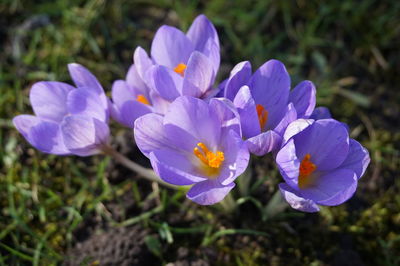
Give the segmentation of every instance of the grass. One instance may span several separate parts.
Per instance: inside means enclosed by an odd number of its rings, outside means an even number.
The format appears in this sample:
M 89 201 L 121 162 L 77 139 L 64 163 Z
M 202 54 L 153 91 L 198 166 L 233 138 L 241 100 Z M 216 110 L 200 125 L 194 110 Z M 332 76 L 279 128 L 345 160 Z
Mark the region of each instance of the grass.
M 33 2 L 2 0 L 0 4 L 0 162 L 0 265 L 54 265 L 60 263 L 69 249 L 86 238 L 80 232 L 95 220 L 97 233 L 115 227 L 139 226 L 149 231 L 144 248 L 153 255 L 153 263 L 201 259 L 211 263 L 243 265 L 277 264 L 340 264 L 349 260 L 354 264 L 398 265 L 400 252 L 400 183 L 397 177 L 400 167 L 400 135 L 398 124 L 400 95 L 399 91 L 400 3 L 396 1 L 332 1 L 323 3 L 308 1 L 129 1 L 69 1 L 65 0 Z M 98 156 L 89 158 L 59 157 L 43 154 L 33 149 L 13 128 L 11 120 L 16 114 L 31 113 L 28 96 L 31 85 L 39 80 L 56 80 L 70 82 L 65 64 L 72 62 L 84 64 L 98 77 L 108 93 L 113 80 L 123 78 L 131 62 L 134 48 L 139 45 L 149 50 L 154 31 L 164 23 L 187 29 L 195 16 L 204 12 L 216 25 L 222 45 L 222 63 L 219 79 L 225 78 L 235 63 L 250 59 L 254 69 L 270 58 L 280 59 L 286 64 L 294 84 L 304 79 L 312 80 L 317 85 L 317 104 L 329 106 L 335 118 L 349 124 L 352 136 L 362 142 L 370 151 L 372 162 L 365 176 L 361 179 L 356 196 L 343 206 L 323 209 L 319 214 L 303 214 L 290 210 L 271 216 L 265 211 L 280 179 L 269 158 L 254 159 L 251 183 L 239 185 L 231 199 L 220 206 L 200 207 L 186 201 L 183 191 L 171 192 L 137 180 L 134 174 L 113 163 L 109 158 Z M 113 124 L 114 135 L 122 137 L 123 129 Z M 187 255 L 181 258 L 178 251 L 182 247 L 187 248 Z

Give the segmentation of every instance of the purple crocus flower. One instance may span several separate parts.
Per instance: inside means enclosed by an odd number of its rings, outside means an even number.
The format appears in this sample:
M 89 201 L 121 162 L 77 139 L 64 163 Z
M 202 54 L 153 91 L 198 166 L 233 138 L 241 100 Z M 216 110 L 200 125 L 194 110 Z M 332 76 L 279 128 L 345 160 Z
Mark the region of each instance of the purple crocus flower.
M 240 126 L 240 120 L 232 104 L 224 99 L 211 99 L 209 103 L 194 97 L 186 96 L 180 96 L 170 106 L 165 116 L 153 113 L 144 115 L 135 121 L 134 134 L 136 142 L 139 148 L 150 160 L 154 170 L 163 181 L 176 185 L 193 185 L 186 195 L 189 199 L 201 205 L 209 205 L 221 201 L 235 185 L 234 180 L 248 167 L 249 153 L 241 137 Z
M 108 141 L 109 133 L 108 123 L 109 113 L 109 101 L 106 96 L 102 87 L 93 74 L 89 72 L 86 68 L 78 64 L 68 64 L 70 74 L 76 86 L 76 88 L 66 83 L 53 81 L 38 82 L 33 85 L 30 92 L 30 101 L 35 115 L 22 115 L 16 116 L 13 120 L 14 125 L 30 144 L 42 152 L 60 155 L 66 155 L 73 154 L 81 156 L 86 156 L 98 153 L 100 146 Z
M 207 98 L 216 94 L 218 90 L 212 88 L 220 63 L 220 49 L 218 36 L 215 28 L 211 22 L 203 15 L 199 15 L 194 21 L 186 34 L 174 27 L 163 25 L 156 33 L 151 48 L 151 57 L 155 65 L 152 66 L 146 73 L 145 79 L 147 83 L 157 94 L 168 102 L 171 102 L 179 96 L 185 95 L 200 98 Z
M 333 119 L 323 119 L 319 120 L 305 119 L 300 119 L 291 123 L 287 128 L 283 137 L 284 145 L 277 154 L 276 159 L 277 164 L 285 182 L 278 185 L 283 196 L 292 208 L 306 212 L 315 212 L 319 211 L 318 205 L 335 206 L 347 201 L 354 193 L 356 189 L 358 180 L 364 173 L 370 161 L 369 153 L 362 145 L 353 139 L 349 138 L 348 132 L 345 126 L 341 123 Z
M 308 118 L 312 113 L 315 106 L 315 87 L 311 81 L 304 81 L 300 83 L 290 92 L 290 77 L 284 65 L 280 61 L 274 60 L 270 60 L 265 63 L 252 75 L 251 64 L 247 61 L 237 64 L 231 72 L 230 77 L 224 83 L 224 97 L 232 100 L 237 108 L 240 115 L 243 133 L 250 151 L 255 154 L 260 156 L 279 148 L 281 144 L 281 137 L 287 125 L 298 118 Z

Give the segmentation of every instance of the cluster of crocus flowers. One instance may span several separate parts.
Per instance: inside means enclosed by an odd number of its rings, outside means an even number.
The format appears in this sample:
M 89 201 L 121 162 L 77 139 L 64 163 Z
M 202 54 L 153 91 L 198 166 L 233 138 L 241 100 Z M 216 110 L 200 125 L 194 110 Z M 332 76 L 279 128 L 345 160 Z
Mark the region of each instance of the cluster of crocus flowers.
M 220 47 L 218 35 L 214 26 L 204 15 L 199 15 L 185 33 L 176 28 L 164 25 L 156 33 L 151 46 L 150 56 L 141 46 L 134 51 L 133 62 L 124 80 L 117 80 L 112 84 L 111 101 L 106 95 L 98 80 L 85 68 L 77 64 L 69 64 L 69 70 L 76 87 L 60 82 L 38 82 L 31 87 L 30 99 L 35 115 L 20 115 L 14 118 L 14 125 L 35 148 L 50 154 L 88 156 L 102 151 L 109 140 L 110 132 L 108 125 L 110 116 L 120 124 L 133 129 L 135 142 L 144 155 L 148 157 L 155 172 L 161 181 L 177 186 L 191 186 L 187 193 L 189 199 L 201 205 L 215 204 L 223 199 L 235 186 L 235 179 L 245 171 L 249 163 L 250 154 L 261 157 L 271 152 L 285 181 L 278 186 L 284 199 L 295 209 L 307 212 L 319 211 L 318 205 L 332 206 L 343 203 L 355 193 L 358 180 L 364 173 L 369 163 L 369 152 L 357 142 L 349 137 L 348 126 L 333 119 L 326 107 L 316 107 L 316 89 L 312 81 L 302 81 L 291 90 L 291 79 L 283 63 L 277 60 L 268 60 L 253 73 L 250 62 L 246 61 L 237 64 L 232 70 L 228 78 L 219 84 L 215 84 L 220 62 Z

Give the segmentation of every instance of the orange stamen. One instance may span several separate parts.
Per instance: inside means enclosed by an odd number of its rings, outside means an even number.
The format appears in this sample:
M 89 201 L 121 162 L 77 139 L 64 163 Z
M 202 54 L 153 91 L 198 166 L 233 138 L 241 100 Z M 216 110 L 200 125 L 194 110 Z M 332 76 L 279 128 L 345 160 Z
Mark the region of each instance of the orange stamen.
M 136 99 L 138 101 L 141 103 L 148 105 L 150 105 L 149 101 L 148 100 L 144 95 L 140 94 L 139 94 Z
M 184 76 L 185 69 L 187 68 L 187 65 L 182 63 L 179 63 L 174 69 L 174 71 L 182 76 Z
M 224 160 L 224 152 L 220 151 L 213 152 L 208 149 L 206 145 L 200 142 L 197 145 L 193 150 L 194 155 L 198 158 L 199 158 L 201 162 L 208 166 L 212 168 L 219 168 Z
M 299 188 L 305 188 L 313 183 L 313 178 L 310 178 L 310 176 L 316 169 L 317 168 L 315 164 L 311 162 L 311 156 L 310 154 L 306 154 L 301 162 L 299 170 L 299 177 L 298 182 Z
M 256 109 L 258 117 L 261 130 L 263 130 L 267 122 L 268 118 L 268 112 L 262 105 L 258 104 L 256 105 Z

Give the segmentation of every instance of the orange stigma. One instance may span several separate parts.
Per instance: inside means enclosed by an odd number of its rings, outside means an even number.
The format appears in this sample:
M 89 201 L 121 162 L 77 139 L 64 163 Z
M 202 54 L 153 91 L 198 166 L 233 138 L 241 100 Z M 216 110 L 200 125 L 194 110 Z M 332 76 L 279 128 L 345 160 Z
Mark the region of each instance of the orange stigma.
M 210 167 L 218 169 L 221 165 L 224 160 L 224 153 L 221 151 L 211 152 L 207 147 L 205 144 L 200 142 L 197 145 L 193 150 L 194 155 L 198 158 L 199 158 L 201 162 Z
M 314 178 L 310 177 L 310 176 L 316 169 L 317 168 L 315 164 L 311 162 L 311 156 L 310 154 L 306 154 L 301 162 L 299 170 L 299 174 L 298 183 L 300 189 L 305 188 L 313 184 Z
M 150 105 L 149 101 L 148 100 L 144 95 L 140 94 L 139 94 L 136 99 L 138 102 L 148 105 Z
M 179 63 L 174 69 L 174 71 L 182 76 L 184 76 L 185 69 L 187 68 L 187 65 L 182 63 Z
M 256 105 L 256 109 L 258 117 L 261 130 L 263 130 L 264 129 L 268 119 L 268 112 L 262 105 L 258 104 Z

